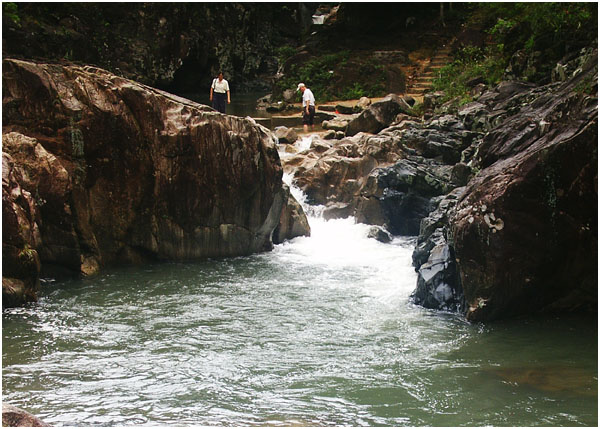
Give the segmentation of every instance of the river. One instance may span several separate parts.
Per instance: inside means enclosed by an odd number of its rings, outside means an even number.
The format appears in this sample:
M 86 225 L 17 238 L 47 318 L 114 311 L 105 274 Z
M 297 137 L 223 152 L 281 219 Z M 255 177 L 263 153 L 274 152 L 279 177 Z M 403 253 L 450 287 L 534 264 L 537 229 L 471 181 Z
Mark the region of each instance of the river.
M 417 281 L 410 261 L 415 237 L 396 237 L 389 245 L 367 238 L 368 227 L 349 219 L 324 221 L 316 207 L 307 207 L 313 236 L 297 238 L 275 247 L 274 251 L 253 256 L 188 263 L 168 263 L 108 270 L 96 277 L 59 283 L 47 278 L 39 303 L 3 312 L 3 401 L 25 409 L 55 426 L 187 425 L 256 426 L 485 426 L 598 426 L 597 379 L 597 322 L 573 317 L 550 317 L 472 325 L 457 315 L 430 311 L 411 304 L 409 297 Z

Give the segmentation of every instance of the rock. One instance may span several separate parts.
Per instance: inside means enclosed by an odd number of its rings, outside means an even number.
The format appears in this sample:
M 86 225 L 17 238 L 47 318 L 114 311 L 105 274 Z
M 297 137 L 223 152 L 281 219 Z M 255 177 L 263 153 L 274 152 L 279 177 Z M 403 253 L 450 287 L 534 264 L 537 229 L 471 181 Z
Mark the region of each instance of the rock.
M 480 76 L 469 79 L 465 84 L 466 86 L 471 89 L 479 85 L 484 84 L 485 84 L 485 78 L 481 76 Z
M 346 129 L 348 125 L 349 120 L 338 119 L 334 119 L 332 120 L 324 120 L 322 123 L 322 128 L 327 130 L 331 130 L 345 132 Z
M 348 115 L 351 114 L 355 113 L 354 110 L 354 108 L 350 106 L 346 106 L 341 104 L 339 104 L 335 106 L 335 110 L 340 114 Z
M 332 130 L 329 130 L 328 132 L 323 135 L 323 139 L 328 140 L 335 139 L 337 138 L 337 134 L 336 131 Z
M 336 107 L 332 105 L 320 105 L 319 107 L 318 105 L 318 110 L 320 110 L 328 112 L 334 112 L 336 111 Z
M 461 160 L 461 153 L 472 144 L 478 136 L 478 134 L 464 129 L 463 125 L 457 121 L 452 125 L 447 122 L 448 115 L 438 119 L 433 119 L 429 124 L 422 127 L 414 128 L 410 128 L 404 131 L 401 138 L 402 143 L 405 147 L 415 149 L 427 158 L 434 158 L 446 164 L 453 164 Z
M 292 103 L 296 101 L 298 97 L 298 93 L 294 90 L 292 89 L 288 89 L 283 91 L 282 96 L 283 96 L 283 100 L 287 103 Z
M 67 65 L 49 65 L 17 60 L 3 60 L 3 274 L 9 280 L 3 283 L 3 292 L 20 289 L 14 280 L 20 280 L 33 290 L 37 287 L 37 254 L 43 270 L 54 268 L 79 274 L 97 272 L 97 268 L 119 263 L 138 263 L 155 260 L 187 260 L 218 256 L 245 255 L 271 248 L 271 233 L 279 225 L 281 211 L 286 201 L 281 181 L 282 171 L 273 134 L 252 120 L 220 114 L 210 108 L 116 76 L 98 68 Z
M 429 93 L 425 94 L 423 98 L 423 108 L 426 110 L 433 110 L 440 106 L 442 101 L 446 96 L 445 92 L 441 91 L 435 91 L 437 92 Z
M 472 176 L 472 171 L 470 167 L 465 163 L 459 162 L 452 167 L 451 174 L 451 182 L 459 186 L 465 186 L 468 182 Z
M 484 83 L 480 83 L 480 84 L 475 85 L 469 92 L 472 97 L 476 100 L 486 91 L 488 87 Z
M 360 132 L 377 133 L 390 125 L 399 113 L 404 113 L 411 114 L 411 108 L 404 99 L 394 94 L 390 94 L 382 100 L 372 104 L 357 117 L 349 122 L 346 131 L 346 135 L 351 136 L 358 134 Z
M 366 109 L 372 104 L 371 100 L 367 97 L 361 97 L 358 101 L 356 105 L 356 109 L 357 107 L 359 111 L 362 111 Z
M 388 230 L 395 235 L 418 235 L 421 220 L 429 214 L 432 209 L 431 198 L 449 192 L 453 187 L 449 180 L 450 167 L 436 164 L 432 161 L 416 157 L 409 159 L 402 159 L 392 166 L 374 170 L 370 175 L 366 184 L 361 191 L 361 199 L 358 203 L 355 216 L 358 222 L 379 225 L 386 225 Z
M 310 236 L 311 230 L 306 216 L 302 208 L 302 207 L 290 192 L 288 186 L 284 184 L 284 190 L 287 195 L 287 202 L 283 208 L 281 213 L 279 225 L 274 230 L 272 239 L 274 244 L 279 244 L 285 241 L 301 236 Z
M 456 265 L 451 247 L 448 243 L 442 229 L 437 229 L 431 238 L 434 244 L 432 248 L 428 252 L 428 256 L 427 261 L 420 265 L 418 269 L 418 275 L 417 286 L 411 297 L 416 304 L 432 309 L 457 312 L 464 308 L 464 299 L 457 276 Z
M 339 202 L 347 203 L 355 199 L 370 173 L 381 164 L 389 164 L 396 161 L 401 156 L 402 150 L 398 143 L 399 139 L 394 136 L 370 136 L 363 133 L 353 137 L 345 138 L 333 144 L 329 149 L 324 152 L 311 154 L 316 157 L 298 155 L 298 157 L 286 160 L 286 172 L 295 174 L 295 182 L 306 194 L 311 204 L 331 204 Z
M 473 131 L 486 131 L 490 129 L 486 119 L 489 112 L 486 105 L 478 102 L 471 102 L 461 107 L 458 111 L 458 116 L 461 120 L 466 128 Z
M 298 135 L 293 129 L 282 126 L 275 128 L 274 133 L 278 139 L 280 143 L 291 144 L 295 143 L 298 139 Z
M 437 209 L 421 222 L 421 233 L 412 259 L 420 274 L 414 301 L 434 308 L 453 309 L 465 313 L 468 320 L 482 321 L 547 312 L 597 312 L 597 138 L 597 98 L 578 91 L 583 82 L 597 82 L 597 61 L 592 61 L 574 77 L 559 86 L 555 84 L 539 87 L 521 83 L 507 82 L 496 87 L 494 97 L 486 97 L 485 104 L 493 111 L 503 111 L 497 126 L 485 135 L 472 162 L 480 170 L 457 195 L 455 200 L 442 199 Z
M 323 218 L 326 220 L 344 218 L 350 217 L 354 215 L 355 206 L 353 202 L 349 203 L 331 203 L 326 206 L 323 211 Z
M 49 427 L 49 425 L 33 415 L 21 409 L 11 405 L 4 403 L 2 405 L 2 427 Z
M 392 241 L 392 236 L 383 228 L 379 226 L 372 226 L 369 230 L 368 234 L 368 238 L 373 238 L 380 242 L 384 243 L 388 243 Z
M 318 154 L 324 153 L 332 148 L 332 144 L 328 143 L 329 142 L 323 141 L 328 137 L 324 135 L 324 140 L 322 140 L 313 137 L 313 139 L 310 146 L 310 149 L 314 152 Z M 335 132 L 331 131 L 329 132 L 335 134 Z
M 432 198 L 431 203 L 437 208 L 421 221 L 417 245 L 413 253 L 413 263 L 418 274 L 417 287 L 411 295 L 413 302 L 424 307 L 439 310 L 461 312 L 465 309 L 464 297 L 457 269 L 453 248 L 447 239 L 448 231 L 447 225 L 449 212 L 456 205 L 465 188 L 458 188 L 443 197 Z
M 277 101 L 279 102 L 269 104 L 266 108 L 266 111 L 269 112 L 275 113 L 282 112 L 287 109 L 287 103 L 281 101 Z

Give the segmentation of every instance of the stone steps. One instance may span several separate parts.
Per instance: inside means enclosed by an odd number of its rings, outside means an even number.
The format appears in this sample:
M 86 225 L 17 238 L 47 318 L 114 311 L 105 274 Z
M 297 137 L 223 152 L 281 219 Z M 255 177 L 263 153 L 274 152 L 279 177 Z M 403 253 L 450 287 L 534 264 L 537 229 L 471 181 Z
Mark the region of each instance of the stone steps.
M 452 61 L 451 52 L 451 48 L 445 47 L 438 50 L 433 57 L 430 58 L 428 62 L 425 63 L 420 71 L 418 71 L 415 77 L 411 79 L 407 88 L 407 93 L 410 93 L 414 98 L 414 94 L 421 96 L 432 87 L 432 83 L 437 75 L 438 71 L 448 64 Z

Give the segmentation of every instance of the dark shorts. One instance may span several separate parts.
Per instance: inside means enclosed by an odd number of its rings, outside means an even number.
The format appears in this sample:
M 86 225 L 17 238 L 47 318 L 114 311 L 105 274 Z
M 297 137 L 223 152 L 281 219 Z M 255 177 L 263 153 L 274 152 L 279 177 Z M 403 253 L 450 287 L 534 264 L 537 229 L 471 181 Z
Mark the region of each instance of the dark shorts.
M 306 125 L 314 125 L 315 107 L 316 106 L 309 106 L 309 113 L 307 114 L 305 109 L 303 107 L 303 124 Z
M 226 93 L 219 93 L 213 92 L 213 108 L 222 113 L 226 113 L 226 106 L 227 102 Z

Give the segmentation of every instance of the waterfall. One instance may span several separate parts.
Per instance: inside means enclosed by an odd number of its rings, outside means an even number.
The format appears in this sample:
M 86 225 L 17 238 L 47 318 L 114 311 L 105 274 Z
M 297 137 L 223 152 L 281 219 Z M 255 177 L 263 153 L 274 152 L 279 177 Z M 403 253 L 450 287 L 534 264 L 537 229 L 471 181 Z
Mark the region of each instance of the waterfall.
M 412 266 L 413 238 L 397 237 L 390 243 L 385 244 L 368 237 L 371 225 L 356 223 L 354 217 L 327 220 L 322 217 L 325 206 L 308 204 L 305 193 L 293 184 L 293 175 L 285 173 L 282 180 L 290 187 L 291 193 L 301 205 L 307 216 L 311 229 L 311 237 L 299 237 L 278 246 L 275 250 L 278 257 L 287 257 L 297 262 L 302 261 L 307 264 L 323 265 L 333 270 L 347 270 L 360 274 L 362 285 L 372 293 L 399 294 L 408 297 L 416 285 L 416 275 Z M 312 135 L 299 140 L 295 145 L 299 153 L 309 149 L 312 142 Z M 283 159 L 292 155 L 288 153 L 279 153 Z

